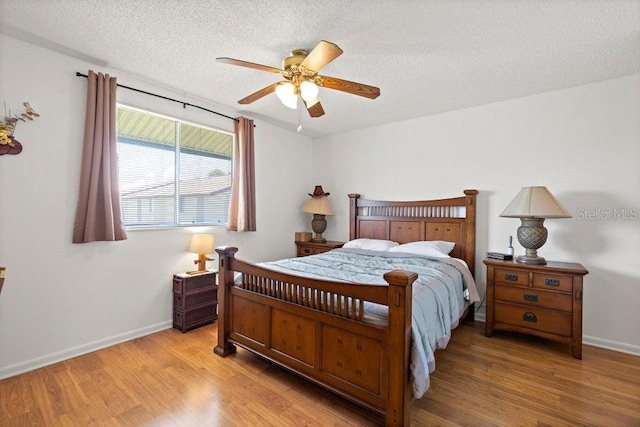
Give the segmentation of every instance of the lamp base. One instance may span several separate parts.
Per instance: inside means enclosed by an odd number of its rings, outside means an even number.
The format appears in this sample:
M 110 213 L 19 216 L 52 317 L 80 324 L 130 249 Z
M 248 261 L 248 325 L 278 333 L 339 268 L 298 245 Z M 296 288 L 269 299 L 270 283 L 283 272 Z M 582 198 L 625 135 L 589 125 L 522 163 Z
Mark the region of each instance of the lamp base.
M 544 265 L 548 262 L 542 257 L 537 256 L 521 255 L 516 258 L 516 262 L 520 263 L 529 264 L 540 265 Z
M 208 271 L 206 267 L 206 262 L 209 261 L 213 261 L 213 259 L 207 257 L 206 254 L 199 254 L 198 260 L 194 260 L 194 264 L 198 264 L 198 270 L 189 271 L 185 272 L 190 275 L 206 273 Z
M 517 230 L 517 237 L 519 242 L 525 249 L 525 254 L 517 257 L 515 262 L 527 264 L 542 265 L 546 264 L 546 260 L 544 258 L 537 255 L 537 249 L 543 246 L 546 241 L 548 234 L 547 229 L 543 226 L 544 218 L 528 217 L 523 217 L 521 220 L 521 225 Z
M 322 237 L 322 233 L 326 230 L 327 222 L 324 215 L 320 214 L 314 214 L 314 218 L 312 221 L 312 229 L 317 234 L 312 238 L 311 242 L 321 243 L 325 243 L 326 239 Z

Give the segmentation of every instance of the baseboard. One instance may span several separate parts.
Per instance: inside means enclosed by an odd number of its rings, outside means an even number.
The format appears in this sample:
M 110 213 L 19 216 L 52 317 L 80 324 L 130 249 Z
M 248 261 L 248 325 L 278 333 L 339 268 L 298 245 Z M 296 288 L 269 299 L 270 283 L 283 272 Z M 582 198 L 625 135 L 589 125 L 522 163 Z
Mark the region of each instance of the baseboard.
M 117 344 L 167 329 L 173 327 L 173 322 L 170 320 L 153 325 L 128 332 L 68 349 L 44 356 L 15 364 L 0 368 L 0 380 L 27 372 L 46 366 L 66 360 Z
M 630 354 L 640 356 L 640 346 L 629 344 L 588 336 L 583 336 L 583 344 L 607 349 Z

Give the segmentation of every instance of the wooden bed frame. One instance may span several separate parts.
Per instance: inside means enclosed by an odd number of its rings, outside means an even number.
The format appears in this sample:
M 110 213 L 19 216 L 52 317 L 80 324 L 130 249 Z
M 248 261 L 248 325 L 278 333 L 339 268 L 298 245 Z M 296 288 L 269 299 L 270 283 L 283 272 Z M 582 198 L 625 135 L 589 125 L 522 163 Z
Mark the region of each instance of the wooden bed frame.
M 275 272 L 235 258 L 236 247 L 224 247 L 216 249 L 219 255 L 218 326 L 218 342 L 213 352 L 221 356 L 226 356 L 236 351 L 235 343 L 338 394 L 385 416 L 387 426 L 409 425 L 412 399 L 410 368 L 412 284 L 418 277 L 415 273 L 404 271 L 390 271 L 383 276 L 389 285 L 358 284 L 312 279 Z M 361 238 L 387 239 L 402 243 L 423 240 L 444 240 L 457 242 L 451 256 L 465 260 L 473 274 L 475 259 L 475 205 L 476 190 L 464 190 L 465 196 L 440 200 L 400 202 L 366 200 L 355 194 L 350 194 L 350 239 Z M 365 322 L 363 312 L 365 300 L 388 306 L 388 324 L 381 326 Z M 464 320 L 473 320 L 473 304 L 462 315 Z M 242 273 L 241 282 L 234 282 L 235 273 Z

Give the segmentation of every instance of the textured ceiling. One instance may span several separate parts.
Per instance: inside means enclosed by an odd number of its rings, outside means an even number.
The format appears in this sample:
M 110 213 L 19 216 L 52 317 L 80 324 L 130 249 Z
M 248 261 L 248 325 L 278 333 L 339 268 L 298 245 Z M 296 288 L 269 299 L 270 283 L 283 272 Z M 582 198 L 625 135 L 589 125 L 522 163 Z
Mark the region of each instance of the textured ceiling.
M 443 0 L 439 1 L 321 0 L 306 2 L 295 0 L 245 1 L 167 0 L 0 0 L 0 31 L 11 36 L 30 41 L 120 71 L 226 106 L 249 116 L 295 130 L 300 119 L 304 134 L 314 137 L 515 98 L 640 73 L 640 0 L 601 0 L 558 1 L 524 0 Z M 280 79 L 276 74 L 215 62 L 216 57 L 224 56 L 277 67 L 293 48 L 311 49 L 322 39 L 337 43 L 345 52 L 322 70 L 322 74 L 381 87 L 381 97 L 372 100 L 322 88 L 319 96 L 327 114 L 315 120 L 283 106 L 273 94 L 244 107 L 236 101 Z M 124 85 L 127 78 L 114 73 Z

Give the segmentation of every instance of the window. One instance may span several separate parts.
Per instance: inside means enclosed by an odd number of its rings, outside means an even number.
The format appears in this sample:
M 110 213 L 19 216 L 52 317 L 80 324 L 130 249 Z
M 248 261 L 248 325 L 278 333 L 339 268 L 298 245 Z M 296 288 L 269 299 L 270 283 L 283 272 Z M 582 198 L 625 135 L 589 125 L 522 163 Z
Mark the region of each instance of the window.
M 199 225 L 226 225 L 231 183 L 232 153 L 233 134 L 124 106 L 118 104 L 116 121 L 117 133 L 119 178 L 122 207 L 125 224 L 129 227 L 157 227 Z

